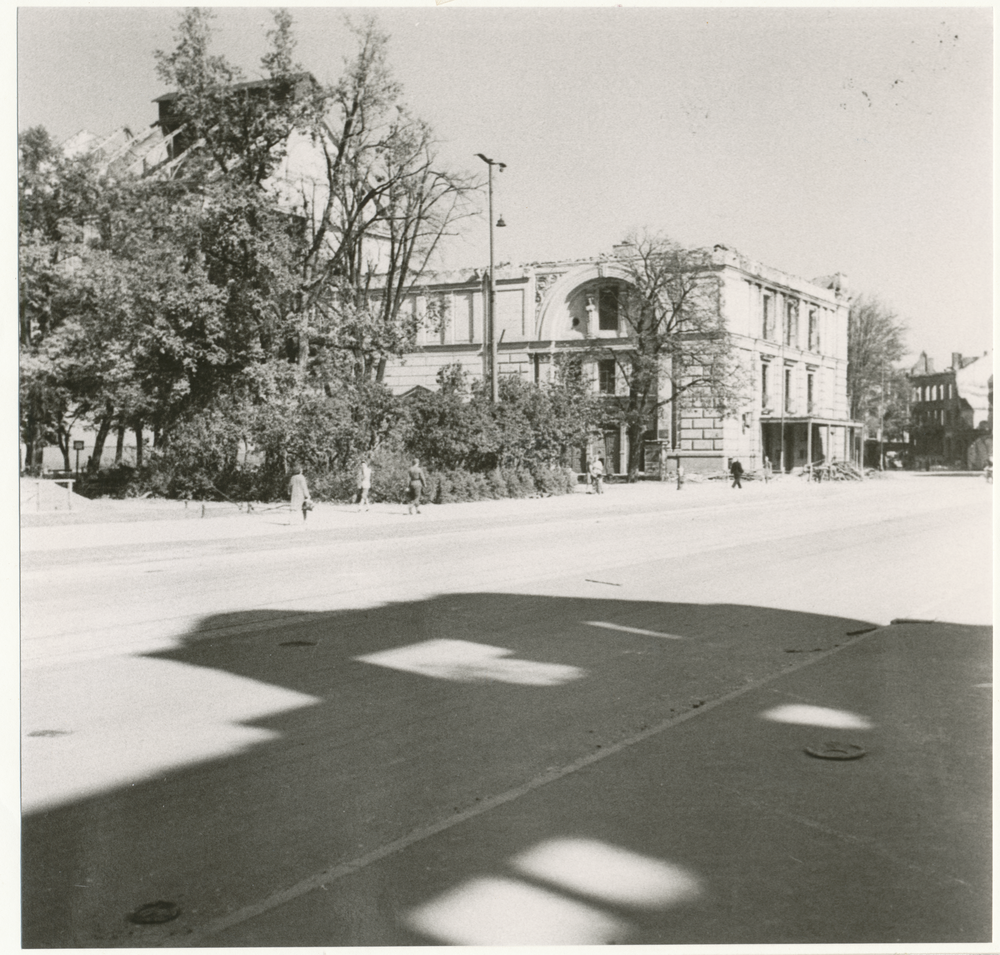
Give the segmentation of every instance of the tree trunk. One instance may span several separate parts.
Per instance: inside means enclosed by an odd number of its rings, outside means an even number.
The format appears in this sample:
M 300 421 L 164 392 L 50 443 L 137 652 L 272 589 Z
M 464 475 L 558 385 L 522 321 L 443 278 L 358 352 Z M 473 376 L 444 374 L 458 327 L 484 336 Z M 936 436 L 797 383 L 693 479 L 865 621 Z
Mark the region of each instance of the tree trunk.
M 117 436 L 114 466 L 119 466 L 123 463 L 124 443 L 126 429 L 125 424 L 119 424 L 117 428 Z
M 95 475 L 100 469 L 100 462 L 103 455 L 104 446 L 111 429 L 113 410 L 111 403 L 107 402 L 104 414 L 101 418 L 95 438 L 95 442 L 92 454 L 88 463 L 87 472 Z
M 141 468 L 143 464 L 143 428 L 141 424 L 136 424 L 134 428 L 134 432 L 136 439 L 136 467 Z
M 646 428 L 641 420 L 640 422 L 630 422 L 627 427 L 627 434 L 629 446 L 627 473 L 627 483 L 636 483 L 639 478 L 639 469 L 642 452 L 642 444 Z
M 63 457 L 64 466 L 63 470 L 68 471 L 72 470 L 70 458 L 70 434 L 61 421 L 56 430 L 56 434 L 58 445 Z
M 25 455 L 23 465 L 25 474 L 29 474 L 33 473 L 34 460 L 35 454 L 35 442 L 34 438 L 29 438 L 25 440 Z

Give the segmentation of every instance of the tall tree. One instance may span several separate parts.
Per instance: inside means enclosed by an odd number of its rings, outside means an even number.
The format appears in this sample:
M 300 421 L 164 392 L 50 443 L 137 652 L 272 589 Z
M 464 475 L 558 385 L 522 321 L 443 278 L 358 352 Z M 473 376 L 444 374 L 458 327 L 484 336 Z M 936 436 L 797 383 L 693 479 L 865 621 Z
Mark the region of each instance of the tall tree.
M 906 353 L 906 324 L 893 309 L 874 295 L 862 294 L 852 300 L 849 313 L 847 387 L 851 418 L 868 424 L 869 431 L 874 432 L 882 419 L 890 428 L 894 419 L 906 420 L 905 401 L 890 400 L 906 383 L 892 366 Z
M 631 234 L 618 248 L 617 262 L 627 274 L 617 293 L 618 317 L 628 338 L 594 339 L 588 351 L 595 360 L 613 363 L 615 388 L 604 398 L 608 420 L 625 425 L 629 441 L 628 481 L 637 481 L 645 433 L 654 426 L 661 408 L 671 405 L 699 410 L 708 415 L 725 416 L 735 412 L 741 399 L 744 371 L 736 361 L 732 341 L 721 310 L 717 277 L 712 270 L 710 252 L 686 249 L 666 236 L 647 232 Z
M 53 339 L 72 311 L 72 284 L 93 240 L 92 220 L 101 194 L 106 185 L 91 157 L 67 157 L 43 127 L 33 127 L 18 136 L 18 224 L 20 403 L 20 432 L 27 451 L 25 465 L 33 470 L 40 466 L 41 447 L 57 442 L 63 452 L 64 466 L 69 468 L 69 427 L 81 410 L 72 406 L 72 392 L 61 379 L 54 357 Z
M 471 214 L 470 199 L 478 184 L 473 177 L 443 168 L 432 128 L 410 112 L 388 64 L 388 36 L 371 17 L 351 28 L 356 38 L 356 52 L 332 92 L 327 137 L 322 140 L 326 167 L 325 199 L 314 215 L 309 257 L 303 267 L 303 278 L 320 366 L 339 363 L 357 380 L 382 381 L 388 357 L 400 355 L 413 346 L 419 325 L 441 320 L 440 303 L 432 302 L 423 316 L 407 306 L 440 243 L 461 217 Z

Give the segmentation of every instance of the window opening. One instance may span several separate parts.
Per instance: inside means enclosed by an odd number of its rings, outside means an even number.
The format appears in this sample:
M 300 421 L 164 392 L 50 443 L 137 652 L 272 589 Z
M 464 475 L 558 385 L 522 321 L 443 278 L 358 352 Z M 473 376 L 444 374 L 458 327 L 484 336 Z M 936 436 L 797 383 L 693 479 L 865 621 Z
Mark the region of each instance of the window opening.
M 787 300 L 785 308 L 785 344 L 789 346 L 796 346 L 798 342 L 798 302 L 793 300 Z
M 598 386 L 600 394 L 615 394 L 616 361 L 613 359 L 598 360 Z
M 599 331 L 617 331 L 619 327 L 619 289 L 613 286 L 600 288 L 599 295 Z

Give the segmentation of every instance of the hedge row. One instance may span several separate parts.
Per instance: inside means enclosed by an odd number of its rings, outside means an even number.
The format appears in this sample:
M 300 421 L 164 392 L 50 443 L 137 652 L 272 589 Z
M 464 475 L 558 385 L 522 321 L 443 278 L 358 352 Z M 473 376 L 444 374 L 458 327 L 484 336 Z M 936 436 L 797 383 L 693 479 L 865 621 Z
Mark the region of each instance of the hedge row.
M 133 497 L 142 495 L 199 500 L 268 501 L 287 498 L 288 477 L 265 475 L 258 468 L 242 467 L 230 472 L 222 486 L 208 482 L 193 483 L 169 469 L 154 466 L 141 469 L 122 467 L 101 473 L 98 479 L 83 482 L 83 492 L 89 496 Z M 459 469 L 443 470 L 424 469 L 427 477 L 423 498 L 428 503 L 449 503 L 497 499 L 553 496 L 572 492 L 576 484 L 576 474 L 568 468 L 515 468 L 479 473 Z M 385 454 L 374 457 L 370 501 L 401 503 L 407 494 L 410 461 L 399 454 Z M 306 468 L 306 477 L 313 497 L 320 501 L 351 502 L 357 495 L 357 471 L 312 473 Z
M 550 496 L 573 492 L 577 478 L 570 468 L 538 469 L 535 473 L 525 469 L 497 469 L 487 473 L 471 472 L 459 469 L 439 471 L 425 469 L 427 480 L 423 496 L 424 501 L 439 504 L 485 500 Z M 399 465 L 389 468 L 379 468 L 376 461 L 373 471 L 370 501 L 402 503 L 406 498 L 409 481 L 407 467 Z M 357 483 L 354 475 L 319 475 L 310 481 L 311 492 L 316 499 L 343 502 L 355 500 Z

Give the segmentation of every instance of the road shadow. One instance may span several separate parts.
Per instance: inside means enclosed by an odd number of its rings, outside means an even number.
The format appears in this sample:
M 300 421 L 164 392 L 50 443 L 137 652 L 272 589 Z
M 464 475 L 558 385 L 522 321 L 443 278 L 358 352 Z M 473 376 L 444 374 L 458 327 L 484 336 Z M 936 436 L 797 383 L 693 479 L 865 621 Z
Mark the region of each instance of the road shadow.
M 125 767 L 116 784 L 27 813 L 22 826 L 23 946 L 32 948 L 179 946 L 201 927 L 355 859 L 372 861 L 320 891 L 320 910 L 227 942 L 225 932 L 201 945 L 322 945 L 493 944 L 444 930 L 450 905 L 466 925 L 484 902 L 511 891 L 515 909 L 526 884 L 552 897 L 551 866 L 564 871 L 620 865 L 649 873 L 678 898 L 652 913 L 628 895 L 594 903 L 594 888 L 563 882 L 545 923 L 580 915 L 583 937 L 556 942 L 857 942 L 858 922 L 798 919 L 799 894 L 787 896 L 750 929 L 737 913 L 766 901 L 759 893 L 737 898 L 718 839 L 748 842 L 743 864 L 789 825 L 773 816 L 750 834 L 734 768 L 765 740 L 782 740 L 789 727 L 748 716 L 713 725 L 743 694 L 763 692 L 775 675 L 800 673 L 875 626 L 865 621 L 757 607 L 472 593 L 358 610 L 321 613 L 245 612 L 208 617 L 171 650 L 143 656 L 137 711 L 170 680 L 178 688 L 168 709 L 142 730 L 107 727 L 102 760 Z M 808 690 L 806 704 L 858 713 L 884 705 L 876 682 L 842 680 Z M 715 725 L 718 736 L 691 740 L 667 776 L 642 755 L 650 744 L 687 733 L 655 733 L 674 720 L 678 728 Z M 937 671 L 990 672 L 988 629 L 952 627 L 951 639 L 968 648 L 956 665 L 943 653 Z M 931 916 L 912 939 L 897 914 L 868 925 L 873 941 L 938 941 Z M 552 802 L 548 779 L 575 765 L 574 779 L 604 779 L 596 791 Z M 852 903 L 885 882 L 883 871 L 838 875 Z M 177 907 L 178 917 L 158 926 L 128 921 L 139 907 L 160 900 Z M 676 826 L 636 822 L 678 785 Z M 959 805 L 971 800 L 980 816 L 984 766 L 978 764 Z M 982 916 L 958 899 L 956 904 L 974 940 L 981 940 Z M 930 777 L 954 773 L 927 739 Z M 397 846 L 402 868 L 373 863 L 385 846 Z M 917 710 L 922 704 L 915 683 L 892 705 Z M 982 747 L 982 727 L 964 746 L 962 769 Z M 684 929 L 678 913 L 710 903 L 705 915 Z M 33 746 L 61 742 L 26 725 Z M 466 837 L 473 823 L 492 833 L 485 843 Z M 443 842 L 415 837 L 430 826 L 439 828 Z M 131 764 L 147 766 L 141 778 L 127 779 Z M 73 776 L 72 751 L 58 771 Z M 775 691 L 774 705 L 796 703 Z M 295 904 L 317 905 L 314 891 Z M 892 816 L 907 807 L 882 806 Z

